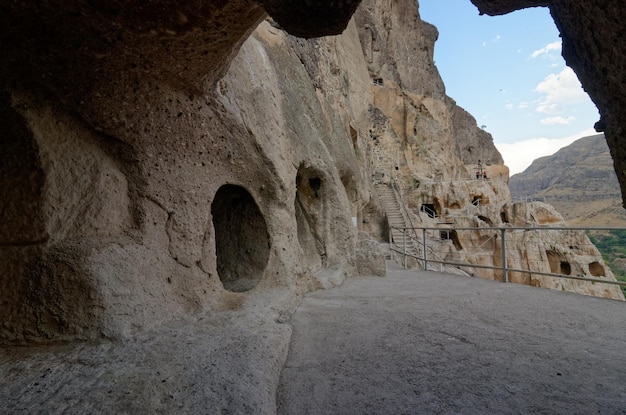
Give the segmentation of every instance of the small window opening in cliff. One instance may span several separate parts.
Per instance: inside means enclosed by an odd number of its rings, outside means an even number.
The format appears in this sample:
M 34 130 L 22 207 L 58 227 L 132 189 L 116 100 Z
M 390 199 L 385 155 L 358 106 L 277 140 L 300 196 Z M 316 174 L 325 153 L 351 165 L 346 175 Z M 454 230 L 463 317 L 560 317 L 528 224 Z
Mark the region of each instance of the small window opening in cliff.
M 599 262 L 595 261 L 589 264 L 589 270 L 592 276 L 597 277 L 604 277 L 606 276 L 605 271 L 605 269 Z
M 551 249 L 546 251 L 546 256 L 547 256 L 550 267 L 552 273 L 567 275 L 570 275 L 572 270 L 571 268 L 571 264 L 568 262 L 563 254 L 555 250 Z
M 501 211 L 500 214 L 501 221 L 506 224 L 510 223 L 507 212 L 505 211 Z
M 247 291 L 255 287 L 261 279 L 268 263 L 270 248 L 270 240 L 265 219 L 252 196 L 245 188 L 234 185 L 224 185 L 217 191 L 211 206 L 215 236 L 217 271 L 224 288 L 230 291 L 239 292 Z
M 436 213 L 434 204 L 422 204 L 420 210 L 421 211 L 427 213 L 428 216 L 432 218 L 436 218 Z
M 457 251 L 459 251 L 463 249 L 462 245 L 459 240 L 457 232 L 454 230 L 449 230 L 445 229 L 447 230 L 440 230 L 440 239 L 445 240 L 451 240 Z
M 383 86 L 384 83 L 382 78 L 378 77 L 374 78 L 373 79 L 373 83 L 378 86 Z

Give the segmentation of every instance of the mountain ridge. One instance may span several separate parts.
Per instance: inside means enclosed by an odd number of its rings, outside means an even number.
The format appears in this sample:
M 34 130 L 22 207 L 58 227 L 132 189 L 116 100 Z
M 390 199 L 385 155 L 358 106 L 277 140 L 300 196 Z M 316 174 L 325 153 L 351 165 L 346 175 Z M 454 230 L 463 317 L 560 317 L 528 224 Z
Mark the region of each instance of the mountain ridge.
M 554 206 L 572 226 L 626 226 L 626 214 L 621 207 L 621 196 L 616 175 L 613 169 L 613 162 L 603 134 L 599 134 L 581 138 L 568 146 L 562 148 L 552 155 L 538 158 L 523 172 L 511 176 L 509 184 L 513 200 L 526 200 L 535 199 L 542 200 Z

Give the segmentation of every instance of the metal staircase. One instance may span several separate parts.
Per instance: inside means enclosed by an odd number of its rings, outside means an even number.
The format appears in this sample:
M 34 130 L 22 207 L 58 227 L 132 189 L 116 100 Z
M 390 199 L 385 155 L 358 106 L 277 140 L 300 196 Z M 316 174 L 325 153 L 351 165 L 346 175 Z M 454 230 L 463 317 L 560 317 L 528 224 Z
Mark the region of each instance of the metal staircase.
M 377 193 L 386 213 L 390 229 L 390 246 L 393 260 L 402 264 L 407 268 L 407 256 L 415 259 L 420 264 L 419 258 L 423 258 L 424 244 L 418 236 L 410 218 L 402 197 L 395 182 L 391 183 L 377 183 L 375 186 Z M 470 275 L 459 268 L 448 265 L 429 263 L 426 264 L 428 270 L 465 275 Z M 441 259 L 430 247 L 427 247 L 428 258 Z M 402 251 L 405 255 L 397 254 Z

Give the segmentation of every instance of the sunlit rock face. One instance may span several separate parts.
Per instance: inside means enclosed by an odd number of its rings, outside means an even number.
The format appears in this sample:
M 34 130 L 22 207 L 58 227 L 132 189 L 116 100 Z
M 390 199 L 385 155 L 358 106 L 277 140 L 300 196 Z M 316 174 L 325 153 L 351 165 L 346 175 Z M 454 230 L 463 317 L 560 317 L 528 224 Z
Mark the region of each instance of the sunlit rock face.
M 538 6 L 547 6 L 561 34 L 563 45 L 563 55 L 568 65 L 574 69 L 584 88 L 598 107 L 601 118 L 596 125 L 597 132 L 604 131 L 614 162 L 615 169 L 622 189 L 622 198 L 626 202 L 626 142 L 624 138 L 626 131 L 626 42 L 623 29 L 626 18 L 626 4 L 615 0 L 601 0 L 582 2 L 574 2 L 562 0 L 543 1 L 505 0 L 471 0 L 481 12 L 492 15 L 502 14 L 527 7 Z
M 233 295 L 253 296 L 275 286 L 295 294 L 317 287 L 337 284 L 353 269 L 357 230 L 352 221 L 370 197 L 360 178 L 347 122 L 341 130 L 342 121 L 319 102 L 312 82 L 294 51 L 270 60 L 254 40 L 241 55 L 239 69 L 227 70 L 243 44 L 266 14 L 260 3 L 242 0 L 193 2 L 168 0 L 140 1 L 43 1 L 37 2 L 0 1 L 0 138 L 0 322 L 0 343 L 48 342 L 128 336 L 172 318 L 185 317 L 206 309 L 222 309 Z M 312 2 L 267 2 L 268 8 L 283 22 L 298 14 L 299 35 L 314 36 L 338 32 L 344 28 L 357 2 L 341 2 L 341 7 L 318 6 L 321 18 L 305 22 L 301 10 Z M 287 35 L 274 28 L 277 41 L 287 51 Z M 283 108 L 285 91 L 292 91 L 289 107 Z M 308 121 L 301 122 L 300 114 L 309 114 Z M 265 102 L 262 115 L 255 108 Z M 343 161 L 335 164 L 331 153 Z M 289 71 L 288 82 L 279 83 Z
M 313 19 L 305 24 L 297 4 L 314 7 L 322 2 L 263 2 L 278 21 L 262 22 L 266 10 L 257 3 L 243 0 L 202 2 L 162 1 L 62 1 L 18 2 L 0 1 L 0 139 L 0 343 L 27 343 L 126 337 L 162 324 L 165 319 L 186 318 L 202 311 L 223 310 L 235 299 L 243 304 L 256 298 L 287 302 L 306 291 L 335 285 L 360 268 L 382 273 L 381 261 L 358 265 L 367 238 L 379 239 L 384 229 L 380 205 L 373 196 L 372 179 L 396 177 L 409 205 L 463 211 L 477 200 L 490 202 L 481 215 L 497 225 L 501 212 L 494 208 L 508 201 L 508 172 L 490 138 L 447 96 L 431 57 L 437 29 L 420 21 L 415 1 L 369 0 L 342 36 L 305 41 L 283 32 L 293 9 L 303 37 L 336 32 L 356 3 L 336 1 L 337 19 Z M 490 182 L 474 178 L 473 165 L 481 159 Z

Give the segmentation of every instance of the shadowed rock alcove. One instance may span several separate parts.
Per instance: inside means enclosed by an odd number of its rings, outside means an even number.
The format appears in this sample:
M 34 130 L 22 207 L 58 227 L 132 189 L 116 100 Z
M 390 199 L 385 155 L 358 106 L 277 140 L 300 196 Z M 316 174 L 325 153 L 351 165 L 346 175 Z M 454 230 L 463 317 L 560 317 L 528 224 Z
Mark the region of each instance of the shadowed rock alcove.
M 296 213 L 298 240 L 303 252 L 303 260 L 314 269 L 323 268 L 326 255 L 321 222 L 324 206 L 322 181 L 320 172 L 314 169 L 301 166 L 297 173 L 296 182 L 295 215 Z
M 270 242 L 266 222 L 255 201 L 248 191 L 244 188 L 236 185 L 223 185 L 217 192 L 213 201 L 211 209 L 215 234 L 217 266 L 218 275 L 225 289 L 236 292 L 248 291 L 256 286 L 263 276 L 269 258 Z

